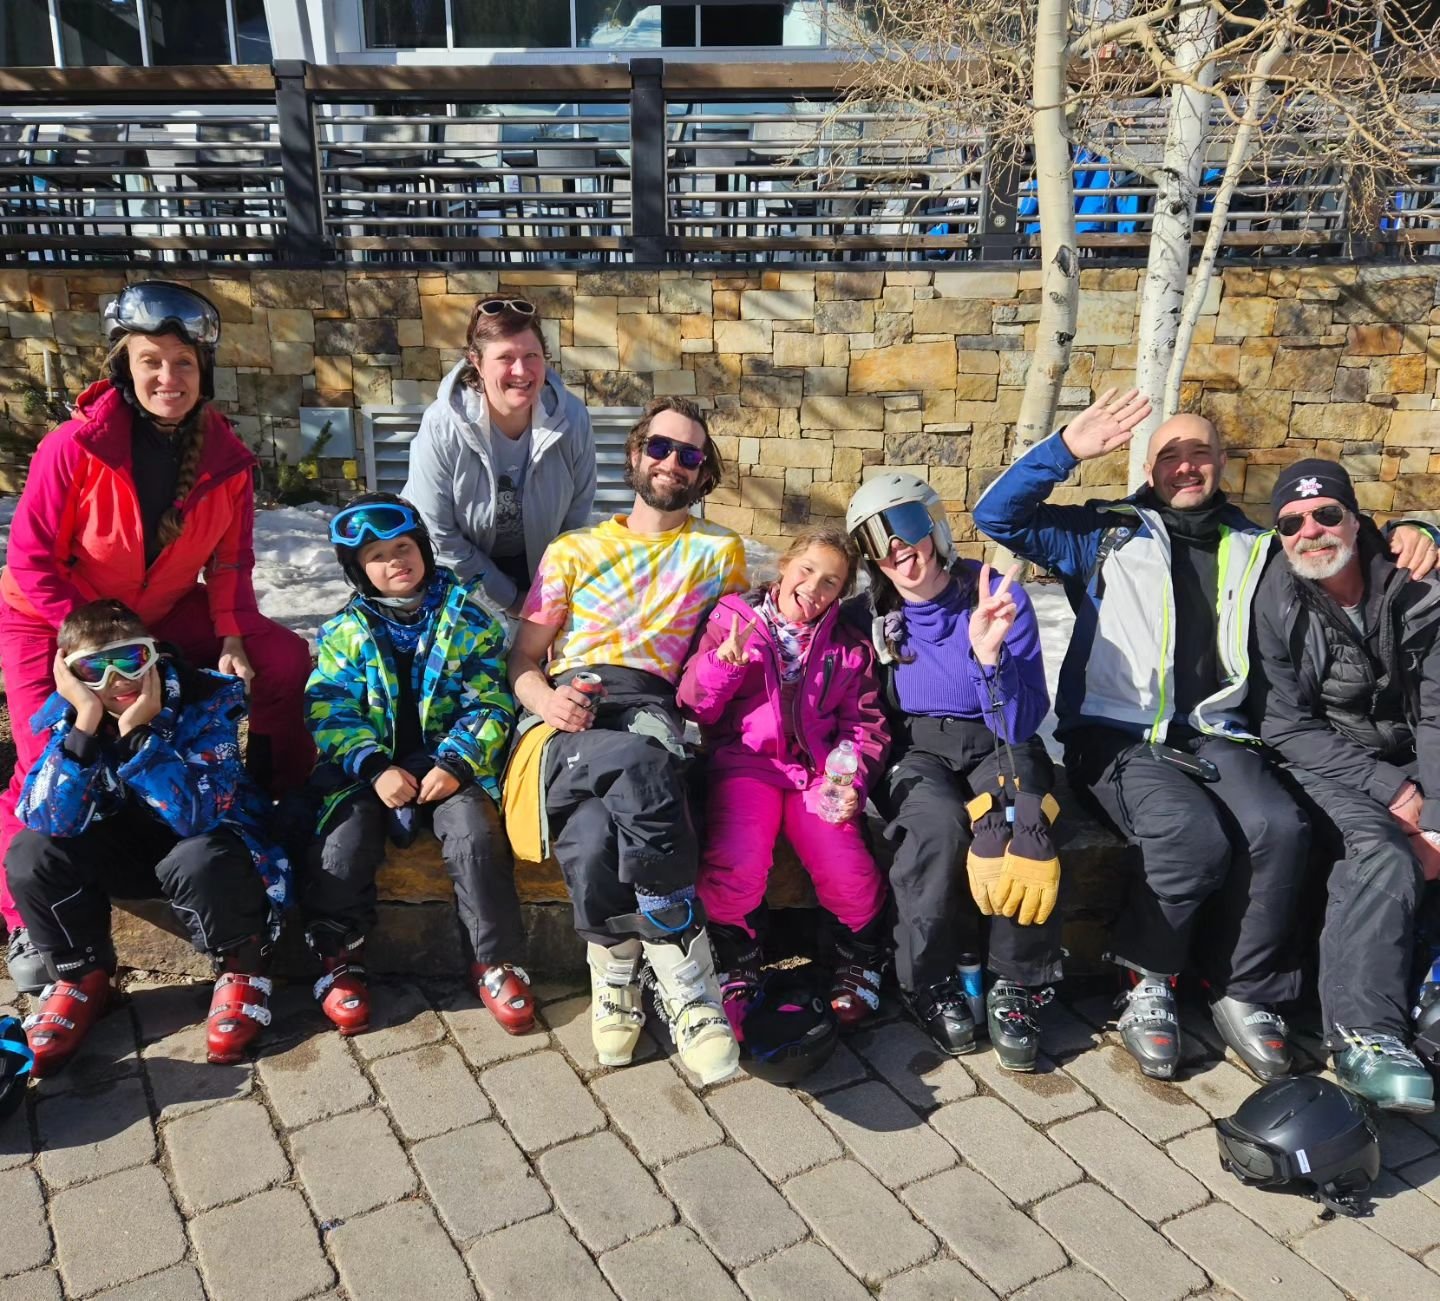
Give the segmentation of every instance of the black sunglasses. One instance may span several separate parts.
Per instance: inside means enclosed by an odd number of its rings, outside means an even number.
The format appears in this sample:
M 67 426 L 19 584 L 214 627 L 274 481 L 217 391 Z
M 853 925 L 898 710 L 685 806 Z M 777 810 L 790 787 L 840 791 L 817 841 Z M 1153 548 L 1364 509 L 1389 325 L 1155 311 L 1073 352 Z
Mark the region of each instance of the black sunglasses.
M 1346 508 L 1338 504 L 1328 504 L 1307 512 L 1302 512 L 1283 516 L 1276 520 L 1275 529 L 1280 536 L 1288 538 L 1297 535 L 1307 518 L 1313 518 L 1322 527 L 1333 528 L 1342 523 L 1348 513 Z
M 533 316 L 536 312 L 536 306 L 528 300 L 517 298 L 498 298 L 480 302 L 476 307 L 483 316 L 498 316 L 508 311 L 524 316 Z
M 653 435 L 648 437 L 644 447 L 645 454 L 654 461 L 662 462 L 674 452 L 681 466 L 690 471 L 696 471 L 704 464 L 707 450 L 673 440 L 663 436 Z

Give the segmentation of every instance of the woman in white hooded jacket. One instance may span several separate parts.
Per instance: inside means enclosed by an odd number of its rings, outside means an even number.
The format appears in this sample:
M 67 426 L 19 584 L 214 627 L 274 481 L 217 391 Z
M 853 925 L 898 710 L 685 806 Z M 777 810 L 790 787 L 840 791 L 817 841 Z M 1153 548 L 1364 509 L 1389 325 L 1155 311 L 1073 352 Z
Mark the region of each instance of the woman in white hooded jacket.
M 544 550 L 560 533 L 589 523 L 596 486 L 596 454 L 587 411 L 547 365 L 547 349 L 532 303 L 521 298 L 491 295 L 478 301 L 468 324 L 466 357 L 445 377 L 411 447 L 409 476 L 402 494 L 418 508 L 430 531 L 441 562 L 465 580 L 479 578 L 495 607 L 517 615 Z

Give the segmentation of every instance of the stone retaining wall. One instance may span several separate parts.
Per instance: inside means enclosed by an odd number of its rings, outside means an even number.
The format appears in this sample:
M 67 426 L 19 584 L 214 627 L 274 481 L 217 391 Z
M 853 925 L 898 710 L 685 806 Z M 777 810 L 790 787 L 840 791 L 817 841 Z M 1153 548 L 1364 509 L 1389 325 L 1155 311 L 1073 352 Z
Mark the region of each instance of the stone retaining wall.
M 967 509 L 1004 462 L 1040 310 L 1038 269 L 809 271 L 795 270 L 556 271 L 270 270 L 235 268 L 163 272 L 195 283 L 218 302 L 224 322 L 216 395 L 248 441 L 298 447 L 298 407 L 425 404 L 458 355 L 474 297 L 500 288 L 536 301 L 555 361 L 568 383 L 592 405 L 639 405 L 656 394 L 684 393 L 711 407 L 730 474 L 708 501 L 711 517 L 774 546 L 807 521 L 840 518 L 847 499 L 873 466 L 902 466 L 929 479 L 949 504 L 966 550 L 979 552 Z M 1261 515 L 1278 467 L 1305 453 L 1345 458 L 1364 506 L 1380 514 L 1440 506 L 1440 267 L 1342 266 L 1227 270 L 1211 287 L 1190 361 L 1184 401 L 1216 421 L 1232 454 L 1224 486 Z M 125 280 L 122 272 L 0 270 L 0 432 L 33 440 L 49 423 L 34 405 L 48 351 L 57 380 L 72 394 L 99 372 L 99 307 Z M 1061 406 L 1073 413 L 1104 387 L 1133 381 L 1137 269 L 1083 270 L 1082 307 Z M 1078 484 L 1058 489 L 1054 501 L 1079 500 L 1122 488 L 1126 463 L 1122 453 L 1084 465 Z M 337 488 L 358 475 L 351 460 L 319 467 Z

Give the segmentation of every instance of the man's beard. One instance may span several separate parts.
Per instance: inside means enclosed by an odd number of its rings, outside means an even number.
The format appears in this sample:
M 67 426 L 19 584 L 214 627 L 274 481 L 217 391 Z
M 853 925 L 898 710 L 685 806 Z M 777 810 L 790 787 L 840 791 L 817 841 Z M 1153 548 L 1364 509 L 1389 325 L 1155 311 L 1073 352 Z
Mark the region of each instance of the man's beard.
M 1319 539 L 1299 539 L 1288 556 L 1293 570 L 1300 578 L 1318 582 L 1334 577 L 1349 564 L 1355 553 L 1353 546 L 1337 538 L 1326 541 Z M 1330 546 L 1334 548 L 1328 555 L 1310 555 L 1311 551 Z
M 663 512 L 672 512 L 689 508 L 703 497 L 702 480 L 698 477 L 690 484 L 662 487 L 656 483 L 654 470 L 650 474 L 641 476 L 635 486 L 638 494 L 643 502 L 652 509 Z

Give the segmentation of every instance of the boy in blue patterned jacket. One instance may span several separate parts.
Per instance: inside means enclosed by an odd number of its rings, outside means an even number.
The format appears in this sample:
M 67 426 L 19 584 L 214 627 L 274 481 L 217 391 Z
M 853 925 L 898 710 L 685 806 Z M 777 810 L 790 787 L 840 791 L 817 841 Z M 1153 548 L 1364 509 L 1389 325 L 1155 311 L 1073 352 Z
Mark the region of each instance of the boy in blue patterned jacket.
M 38 1012 L 27 1021 L 36 1077 L 52 1075 L 66 1063 L 112 1000 L 115 956 L 110 937 L 110 898 L 166 897 L 197 950 L 212 956 L 219 971 L 208 1020 L 207 1057 L 216 1064 L 237 1062 L 269 1018 L 267 959 L 289 891 L 290 865 L 267 833 L 268 803 L 245 777 L 237 729 L 246 708 L 240 679 L 187 666 L 159 649 L 138 617 L 119 601 L 103 600 L 79 607 L 61 623 L 53 669 L 56 691 L 31 721 L 36 732 L 50 731 L 49 743 L 25 782 L 17 813 L 24 826 L 11 843 L 5 866 L 22 915 L 51 975 Z
M 324 967 L 314 991 L 327 1017 L 347 1036 L 369 1028 L 369 998 L 364 979 L 363 944 L 376 919 L 376 874 L 384 858 L 387 831 L 402 846 L 413 839 L 418 819 L 428 817 L 438 838 L 472 954 L 470 986 L 509 1033 L 520 1034 L 533 1027 L 533 1001 L 525 971 L 511 962 L 524 942 L 511 855 L 499 821 L 499 778 L 515 712 L 500 659 L 504 634 L 478 601 L 483 575 L 468 583 L 436 565 L 429 534 L 412 505 L 391 493 L 364 495 L 332 520 L 331 535 L 342 570 L 357 594 L 320 632 L 318 661 L 307 687 L 307 718 L 321 757 L 316 779 L 324 795 L 318 830 L 300 892 L 308 939 Z

